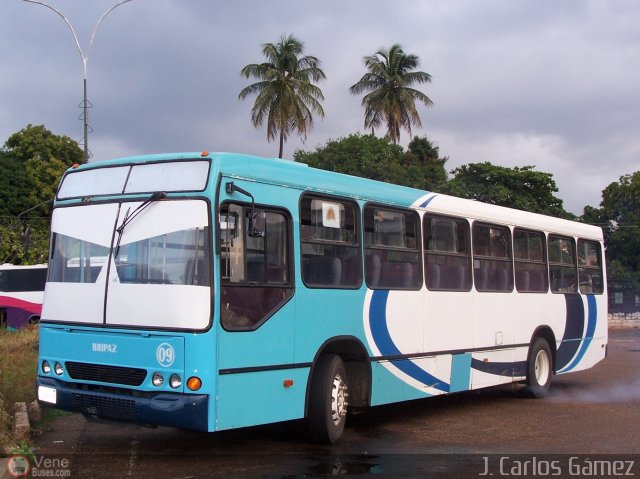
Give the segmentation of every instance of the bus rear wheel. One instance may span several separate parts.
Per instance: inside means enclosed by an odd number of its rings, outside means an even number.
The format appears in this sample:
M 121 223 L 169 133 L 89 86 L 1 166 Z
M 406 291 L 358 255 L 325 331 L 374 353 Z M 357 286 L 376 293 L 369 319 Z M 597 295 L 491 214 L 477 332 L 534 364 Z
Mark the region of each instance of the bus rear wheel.
M 530 350 L 527 367 L 526 393 L 529 397 L 540 398 L 545 397 L 549 392 L 553 371 L 551 350 L 547 341 L 542 338 L 536 338 L 533 342 Z
M 308 422 L 311 440 L 318 443 L 333 443 L 339 439 L 343 432 L 346 420 L 348 401 L 348 388 L 343 360 L 338 355 L 322 355 L 318 360 L 312 380 L 310 391 L 308 414 Z

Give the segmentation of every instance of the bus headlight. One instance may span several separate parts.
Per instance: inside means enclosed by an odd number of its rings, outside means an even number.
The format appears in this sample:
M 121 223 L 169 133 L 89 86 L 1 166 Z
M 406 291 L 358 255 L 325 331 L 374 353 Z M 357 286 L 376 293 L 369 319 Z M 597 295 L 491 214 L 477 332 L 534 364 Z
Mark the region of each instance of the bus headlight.
M 58 375 L 62 375 L 64 372 L 64 370 L 62 366 L 59 362 L 56 362 L 54 366 L 54 370 L 57 376 Z
M 51 372 L 51 368 L 50 363 L 46 360 L 45 360 L 42 362 L 41 369 L 44 374 L 48 374 Z
M 154 386 L 159 387 L 163 385 L 164 379 L 161 373 L 155 372 L 157 373 L 154 373 L 152 378 L 152 382 Z
M 170 378 L 169 383 L 170 387 L 174 389 L 178 389 L 181 385 L 182 384 L 181 377 L 177 374 L 172 374 Z

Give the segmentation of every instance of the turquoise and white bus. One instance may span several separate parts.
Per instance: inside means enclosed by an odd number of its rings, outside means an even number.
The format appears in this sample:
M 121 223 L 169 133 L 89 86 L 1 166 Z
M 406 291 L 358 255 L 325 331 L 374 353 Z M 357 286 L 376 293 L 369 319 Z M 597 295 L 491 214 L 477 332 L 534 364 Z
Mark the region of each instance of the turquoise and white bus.
M 101 418 L 211 431 L 306 418 L 314 441 L 335 442 L 342 434 L 348 410 L 522 381 L 532 397 L 545 396 L 553 375 L 590 368 L 605 357 L 607 348 L 606 281 L 601 230 L 593 226 L 316 169 L 295 162 L 233 154 L 204 152 L 134 157 L 83 165 L 67 171 L 57 192 L 52 219 L 51 253 L 41 320 L 37 389 L 40 403 Z

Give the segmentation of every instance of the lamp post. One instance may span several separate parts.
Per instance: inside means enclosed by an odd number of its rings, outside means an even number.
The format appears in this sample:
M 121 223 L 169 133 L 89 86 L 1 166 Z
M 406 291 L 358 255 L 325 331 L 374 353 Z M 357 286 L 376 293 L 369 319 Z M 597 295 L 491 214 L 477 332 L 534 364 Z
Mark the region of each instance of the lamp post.
M 83 112 L 82 116 L 83 122 L 83 131 L 84 157 L 87 162 L 90 156 L 88 144 L 89 125 L 88 124 L 88 114 L 87 83 L 88 61 L 93 48 L 93 44 L 97 30 L 104 18 L 113 10 L 119 6 L 133 0 L 122 0 L 111 7 L 99 18 L 92 31 L 86 54 L 83 51 L 74 28 L 62 12 L 44 2 L 36 0 L 22 0 L 29 3 L 38 4 L 48 8 L 54 12 L 64 20 L 73 35 L 76 45 L 81 57 L 83 65 L 83 100 L 82 104 Z

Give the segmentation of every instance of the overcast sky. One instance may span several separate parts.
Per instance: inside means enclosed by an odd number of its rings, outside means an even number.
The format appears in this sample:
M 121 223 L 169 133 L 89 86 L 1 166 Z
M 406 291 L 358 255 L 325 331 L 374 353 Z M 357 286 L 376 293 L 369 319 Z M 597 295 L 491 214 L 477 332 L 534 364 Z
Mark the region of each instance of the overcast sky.
M 134 0 L 113 10 L 100 26 L 88 64 L 89 99 L 92 103 L 90 146 L 95 161 L 134 154 L 203 150 L 241 152 L 271 157 L 277 155 L 277 142 L 267 143 L 265 129 L 255 130 L 250 121 L 251 100 L 238 101 L 238 92 L 249 83 L 239 73 L 245 64 L 261 62 L 261 43 L 277 41 L 282 34 L 294 34 L 305 43 L 305 52 L 320 58 L 328 80 L 319 84 L 325 94 L 325 120 L 318 119 L 305 142 L 291 136 L 284 149 L 287 158 L 298 148 L 312 150 L 333 139 L 364 130 L 361 98 L 352 96 L 347 89 L 364 74 L 362 57 L 395 43 L 420 57 L 420 69 L 432 75 L 432 82 L 421 89 L 434 101 L 433 107 L 420 109 L 423 126 L 412 133 L 427 136 L 448 159 L 447 169 L 482 160 L 507 167 L 530 165 L 553 174 L 567 210 L 580 214 L 584 205 L 599 205 L 603 188 L 624 174 L 640 170 L 640 0 L 396 0 L 249 1 L 195 0 Z M 42 124 L 56 133 L 81 140 L 82 63 L 69 29 L 57 15 L 44 7 L 19 0 L 0 0 L 0 143 L 28 124 Z M 86 51 L 92 27 L 115 0 L 48 0 L 70 19 Z M 401 140 L 405 146 L 410 137 L 403 131 Z

